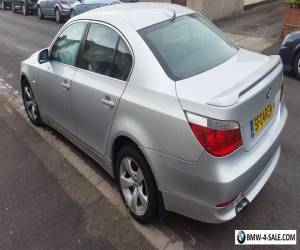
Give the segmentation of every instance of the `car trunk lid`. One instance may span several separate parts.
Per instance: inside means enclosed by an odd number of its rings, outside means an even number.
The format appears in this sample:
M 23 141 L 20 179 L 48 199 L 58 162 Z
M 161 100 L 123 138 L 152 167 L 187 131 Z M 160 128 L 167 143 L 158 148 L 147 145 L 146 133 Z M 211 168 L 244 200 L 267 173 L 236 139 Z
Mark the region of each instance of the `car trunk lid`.
M 282 81 L 282 66 L 279 56 L 274 56 L 268 57 L 252 52 L 241 49 L 237 54 L 226 62 L 212 69 L 193 77 L 176 82 L 176 89 L 178 97 L 184 110 L 208 117 L 221 120 L 231 120 L 239 122 L 240 126 L 245 150 L 249 151 L 268 129 L 272 125 L 277 113 L 280 100 L 280 89 Z M 269 104 L 272 105 L 273 114 L 266 124 L 257 134 L 253 135 L 253 126 L 251 129 L 251 121 L 261 113 Z

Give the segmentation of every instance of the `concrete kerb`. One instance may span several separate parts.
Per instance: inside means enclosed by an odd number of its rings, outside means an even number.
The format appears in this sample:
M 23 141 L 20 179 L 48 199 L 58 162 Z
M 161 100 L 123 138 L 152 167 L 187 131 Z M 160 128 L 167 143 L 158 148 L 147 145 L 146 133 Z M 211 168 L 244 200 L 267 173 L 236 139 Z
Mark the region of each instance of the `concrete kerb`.
M 154 225 L 147 225 L 145 226 L 136 222 L 134 219 L 130 218 L 129 212 L 124 204 L 120 195 L 115 185 L 113 185 L 107 180 L 107 176 L 101 176 L 101 174 L 97 172 L 72 151 L 72 149 L 66 145 L 60 140 L 56 138 L 53 134 L 46 129 L 36 127 L 32 125 L 30 126 L 37 131 L 42 137 L 45 140 L 52 146 L 58 150 L 66 160 L 70 162 L 72 166 L 80 172 L 92 185 L 96 187 L 98 191 L 102 194 L 118 209 L 125 215 L 123 216 L 128 216 L 135 227 L 155 248 L 160 249 L 167 250 L 172 249 L 179 250 L 184 249 L 183 241 L 179 240 L 175 241 L 166 235 L 159 229 Z M 20 104 L 20 97 L 12 96 L 6 96 L 5 101 L 8 101 L 17 112 L 25 119 L 29 122 L 29 120 L 24 109 Z

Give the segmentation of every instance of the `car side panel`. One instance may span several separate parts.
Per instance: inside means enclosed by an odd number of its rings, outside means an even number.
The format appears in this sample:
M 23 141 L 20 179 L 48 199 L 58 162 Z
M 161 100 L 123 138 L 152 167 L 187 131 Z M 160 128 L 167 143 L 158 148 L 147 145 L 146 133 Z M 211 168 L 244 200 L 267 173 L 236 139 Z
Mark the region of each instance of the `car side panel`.
M 203 148 L 198 142 L 188 124 L 186 118 L 176 94 L 175 83 L 167 76 L 158 62 L 150 50 L 139 35 L 134 32 L 127 32 L 128 41 L 134 41 L 131 45 L 134 52 L 135 58 L 134 68 L 126 89 L 120 101 L 112 127 L 107 153 L 108 157 L 111 157 L 113 143 L 116 138 L 123 135 L 133 139 L 138 145 L 147 148 L 162 152 L 166 154 L 190 161 L 197 161 L 203 152 Z M 147 67 L 144 65 L 152 65 Z

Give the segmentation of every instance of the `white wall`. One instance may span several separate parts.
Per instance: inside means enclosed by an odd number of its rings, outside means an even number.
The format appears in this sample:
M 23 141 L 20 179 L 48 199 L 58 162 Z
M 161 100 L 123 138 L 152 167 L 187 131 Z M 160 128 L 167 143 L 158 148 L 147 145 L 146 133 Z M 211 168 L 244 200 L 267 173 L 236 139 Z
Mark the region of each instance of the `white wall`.
M 244 4 L 247 5 L 253 4 L 264 1 L 265 0 L 244 0 Z
M 187 0 L 187 7 L 188 7 L 201 12 L 211 20 L 214 20 L 222 18 L 228 16 L 230 16 L 238 14 L 242 12 L 244 7 L 244 0 Z M 170 3 L 173 1 L 169 0 L 144 0 L 142 1 L 149 2 L 166 2 Z M 252 1 L 254 0 L 249 0 Z
M 211 20 L 214 20 L 222 18 L 228 16 L 230 16 L 238 14 L 242 12 L 244 7 L 244 0 L 187 0 L 187 6 L 198 11 L 200 11 Z

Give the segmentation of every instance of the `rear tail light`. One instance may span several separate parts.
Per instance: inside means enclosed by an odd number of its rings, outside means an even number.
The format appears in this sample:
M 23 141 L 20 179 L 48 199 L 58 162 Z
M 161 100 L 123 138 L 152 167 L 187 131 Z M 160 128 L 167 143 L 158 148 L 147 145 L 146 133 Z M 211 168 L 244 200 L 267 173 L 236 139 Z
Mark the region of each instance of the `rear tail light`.
M 61 3 L 67 5 L 69 4 L 68 0 L 61 0 Z
M 280 92 L 280 101 L 281 103 L 284 97 L 284 84 L 282 81 Z
M 192 130 L 200 144 L 204 147 L 206 151 L 214 156 L 218 157 L 222 157 L 227 155 L 231 153 L 237 149 L 242 145 L 242 140 L 239 123 L 234 121 L 222 121 L 208 118 L 200 116 L 187 112 L 186 113 L 187 119 Z

